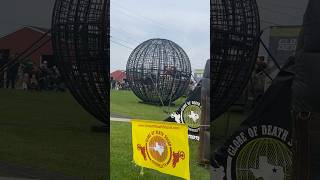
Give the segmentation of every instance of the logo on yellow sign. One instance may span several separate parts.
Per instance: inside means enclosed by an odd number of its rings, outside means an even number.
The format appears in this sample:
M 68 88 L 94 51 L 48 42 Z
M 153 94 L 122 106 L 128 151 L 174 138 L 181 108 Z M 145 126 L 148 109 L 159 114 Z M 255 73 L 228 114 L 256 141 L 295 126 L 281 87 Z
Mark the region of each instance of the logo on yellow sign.
M 172 149 L 172 143 L 169 138 L 164 132 L 160 131 L 151 131 L 147 136 L 145 140 L 145 145 L 143 146 L 140 144 L 137 145 L 137 148 L 141 153 L 145 161 L 150 160 L 152 163 L 161 168 L 165 167 L 171 164 L 173 168 L 175 168 L 178 162 L 185 159 L 185 154 L 183 151 L 173 152 Z
M 180 177 L 187 179 L 190 179 L 189 162 L 189 156 L 188 133 L 188 127 L 184 124 L 170 123 L 164 122 L 150 121 L 132 120 L 132 136 L 133 154 L 133 158 L 135 163 L 140 166 L 157 170 L 164 173 Z

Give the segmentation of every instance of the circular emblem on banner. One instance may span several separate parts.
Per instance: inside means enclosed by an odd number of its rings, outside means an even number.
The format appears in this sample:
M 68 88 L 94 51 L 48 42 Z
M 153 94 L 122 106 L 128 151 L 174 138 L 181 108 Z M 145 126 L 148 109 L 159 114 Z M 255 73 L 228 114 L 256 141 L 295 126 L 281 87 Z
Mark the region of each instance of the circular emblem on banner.
M 221 179 L 224 178 L 227 180 L 255 180 L 259 179 L 270 180 L 292 180 L 291 172 L 293 167 L 292 159 L 292 143 L 291 132 L 284 128 L 274 125 L 262 125 L 252 126 L 237 133 L 237 135 L 234 135 L 226 149 L 227 153 L 226 162 L 226 166 L 221 166 L 213 170 L 215 176 Z
M 191 101 L 187 103 L 183 106 L 181 111 L 182 117 L 182 121 L 186 124 L 187 124 L 189 128 L 193 129 L 197 129 L 197 131 L 200 127 L 201 109 L 200 103 L 196 101 Z
M 290 180 L 293 178 L 290 176 L 292 168 L 292 153 L 288 146 L 280 140 L 273 138 L 266 137 L 264 138 L 257 138 L 250 141 L 239 150 L 238 154 L 235 159 L 232 170 L 236 174 L 233 174 L 233 179 L 240 180 L 254 180 L 262 178 L 262 179 L 283 180 Z
M 172 149 L 171 142 L 166 134 L 165 134 L 161 131 L 152 131 L 148 136 L 146 140 L 146 145 L 148 158 L 156 165 L 161 168 L 165 167 L 166 166 L 170 163 L 172 155 Z

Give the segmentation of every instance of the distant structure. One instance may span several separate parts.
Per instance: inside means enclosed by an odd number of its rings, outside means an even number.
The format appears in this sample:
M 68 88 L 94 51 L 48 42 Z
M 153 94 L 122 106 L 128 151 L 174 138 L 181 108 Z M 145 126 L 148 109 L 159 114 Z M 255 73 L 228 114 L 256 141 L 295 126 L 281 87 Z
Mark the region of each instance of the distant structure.
M 295 56 L 296 51 L 298 43 L 298 38 L 301 31 L 302 27 L 301 25 L 297 25 L 293 26 L 274 26 L 270 27 L 270 31 L 269 48 L 270 52 L 275 59 L 276 59 L 278 64 L 282 67 L 288 62 L 288 58 L 291 56 Z M 271 58 L 269 56 L 269 61 L 272 62 Z
M 301 25 L 296 25 L 294 26 L 272 26 L 270 30 L 269 48 L 270 52 L 280 66 L 283 67 L 288 61 L 289 57 L 294 57 L 297 49 L 299 35 L 301 31 L 302 27 Z M 272 60 L 270 56 L 269 55 L 268 62 L 268 66 L 266 70 L 270 75 L 273 79 L 279 72 L 279 70 Z M 271 85 L 272 81 L 268 79 L 267 78 L 265 87 L 267 88 Z
M 204 73 L 204 69 L 195 69 L 194 72 L 194 78 L 198 83 L 203 77 Z
M 45 28 L 33 26 L 27 26 L 20 28 L 13 32 L 2 37 L 0 37 L 0 54 L 5 51 L 8 55 L 8 60 L 12 60 L 17 56 L 19 55 L 35 42 L 41 37 L 45 35 L 45 34 L 50 30 Z M 51 42 L 50 40 L 49 42 L 45 44 L 37 50 L 32 54 L 31 54 L 29 58 L 31 62 L 28 62 L 32 64 L 33 64 L 35 68 L 39 67 L 44 61 L 48 61 L 49 65 L 53 64 L 53 52 Z M 51 35 L 49 32 L 40 42 L 44 42 L 51 39 Z M 0 59 L 0 65 L 5 63 L 6 62 L 1 62 L 1 57 Z
M 113 80 L 121 82 L 126 80 L 126 72 L 123 70 L 117 70 L 115 71 L 114 71 L 110 74 L 110 78 Z
M 139 45 L 131 54 L 128 60 L 126 69 L 127 75 L 127 79 L 133 92 L 144 102 L 149 103 L 165 105 L 175 101 L 185 93 L 190 83 L 191 73 L 191 65 L 188 56 L 182 48 L 172 41 L 164 39 L 150 39 Z

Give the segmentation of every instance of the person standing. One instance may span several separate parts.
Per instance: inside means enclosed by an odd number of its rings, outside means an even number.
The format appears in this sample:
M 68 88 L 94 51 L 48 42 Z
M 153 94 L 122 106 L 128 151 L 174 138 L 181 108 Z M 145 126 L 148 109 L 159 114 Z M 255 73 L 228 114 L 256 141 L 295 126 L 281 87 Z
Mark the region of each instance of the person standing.
M 30 81 L 30 89 L 33 90 L 38 90 L 39 89 L 38 84 L 39 86 L 38 81 L 35 74 L 32 74 Z
M 29 74 L 28 73 L 24 73 L 23 77 L 22 86 L 23 91 L 24 90 L 28 90 L 29 78 Z

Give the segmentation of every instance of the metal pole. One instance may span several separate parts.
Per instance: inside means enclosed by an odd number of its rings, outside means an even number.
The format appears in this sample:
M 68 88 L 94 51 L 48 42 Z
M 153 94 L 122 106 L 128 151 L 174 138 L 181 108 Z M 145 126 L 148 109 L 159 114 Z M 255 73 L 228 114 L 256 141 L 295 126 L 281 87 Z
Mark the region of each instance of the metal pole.
M 271 58 L 274 63 L 279 70 L 281 70 L 281 67 L 276 60 L 269 50 L 266 45 L 262 40 L 260 36 L 260 42 L 263 46 L 265 50 L 266 50 L 268 54 Z

